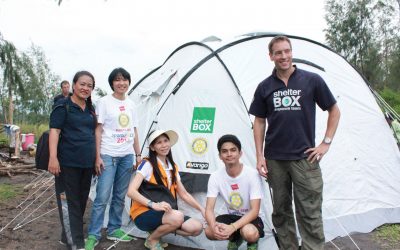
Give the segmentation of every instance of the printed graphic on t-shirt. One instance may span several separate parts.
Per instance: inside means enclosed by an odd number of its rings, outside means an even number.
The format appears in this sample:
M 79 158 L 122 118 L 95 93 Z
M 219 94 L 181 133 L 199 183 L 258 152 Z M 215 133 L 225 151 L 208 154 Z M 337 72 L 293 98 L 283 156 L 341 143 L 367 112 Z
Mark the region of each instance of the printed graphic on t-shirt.
M 128 127 L 130 123 L 130 119 L 128 115 L 126 113 L 123 113 L 119 114 L 118 120 L 120 128 L 115 129 L 115 131 L 112 135 L 112 138 L 114 138 L 116 143 L 119 144 L 129 141 L 133 140 L 134 136 L 134 134 L 131 128 L 129 127 Z M 122 105 L 120 108 L 121 111 L 121 107 L 124 107 Z
M 129 124 L 129 116 L 127 114 L 123 113 L 122 112 L 119 116 L 119 123 L 121 127 L 127 127 Z
M 240 194 L 239 192 L 231 192 L 229 196 L 229 207 L 230 209 L 239 210 L 242 208 L 243 204 L 243 199 Z
M 273 93 L 273 97 L 274 111 L 299 110 L 301 110 L 301 106 L 299 100 L 301 96 L 301 91 L 303 90 L 298 90 L 289 89 L 285 90 L 280 90 L 276 91 Z
M 124 128 L 122 129 L 116 129 L 116 133 L 114 133 L 112 134 L 112 138 L 114 138 L 118 144 L 133 140 L 134 136 L 133 132 L 132 132 L 131 128 Z

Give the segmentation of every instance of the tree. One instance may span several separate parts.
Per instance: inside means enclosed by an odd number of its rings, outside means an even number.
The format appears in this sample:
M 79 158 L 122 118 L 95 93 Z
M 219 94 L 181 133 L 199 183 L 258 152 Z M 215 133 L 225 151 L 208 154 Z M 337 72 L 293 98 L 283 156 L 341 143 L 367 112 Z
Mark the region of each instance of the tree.
M 328 0 L 325 7 L 326 11 L 325 18 L 328 26 L 325 32 L 326 39 L 329 45 L 336 51 L 341 54 L 362 73 L 373 85 L 382 79 L 382 73 L 380 67 L 380 43 L 375 39 L 374 32 L 375 21 L 372 13 L 373 0 L 355 0 L 351 1 L 343 0 Z
M 399 61 L 398 52 L 400 39 L 399 38 L 400 29 L 399 26 L 400 22 L 399 16 L 400 0 L 328 0 L 326 3 L 326 13 L 325 18 L 327 22 L 326 37 L 328 44 L 335 50 L 342 55 L 363 74 L 373 87 L 378 89 L 382 89 L 386 86 L 393 86 L 393 77 L 399 79 L 398 69 Z
M 52 105 L 52 100 L 58 90 L 54 83 L 60 81 L 60 78 L 53 73 L 51 71 L 44 53 L 41 48 L 32 44 L 28 51 L 20 53 L 11 42 L 4 40 L 0 33 L 0 70 L 3 72 L 0 75 L 1 90 L 0 88 L 1 107 L 5 123 L 13 124 L 17 122 L 41 123 L 48 120 Z M 8 106 L 8 112 L 6 112 L 6 106 Z
M 19 94 L 23 96 L 24 92 L 24 88 L 22 79 L 21 74 L 22 63 L 18 55 L 17 51 L 15 47 L 12 43 L 7 41 L 0 37 L 0 67 L 3 71 L 3 88 L 7 89 L 8 114 L 8 116 L 5 116 L 7 123 L 13 124 L 14 102 L 14 94 Z M 5 112 L 5 110 L 2 111 Z
M 26 117 L 29 123 L 39 123 L 48 120 L 48 117 L 51 111 L 53 98 L 58 90 L 54 83 L 60 81 L 60 78 L 51 72 L 45 55 L 42 49 L 36 45 L 32 44 L 29 50 L 22 54 L 23 67 L 25 70 L 24 75 L 25 93 L 19 104 L 20 108 L 17 110 L 21 110 L 20 115 L 23 116 L 19 119 L 22 123 L 26 120 L 22 117 Z
M 95 90 L 95 94 L 100 97 L 103 97 L 107 95 L 107 92 L 99 87 L 96 87 Z
M 386 87 L 400 92 L 400 41 L 400 37 L 397 38 L 396 46 L 392 53 L 391 53 L 388 67 L 389 71 L 389 73 L 386 82 Z

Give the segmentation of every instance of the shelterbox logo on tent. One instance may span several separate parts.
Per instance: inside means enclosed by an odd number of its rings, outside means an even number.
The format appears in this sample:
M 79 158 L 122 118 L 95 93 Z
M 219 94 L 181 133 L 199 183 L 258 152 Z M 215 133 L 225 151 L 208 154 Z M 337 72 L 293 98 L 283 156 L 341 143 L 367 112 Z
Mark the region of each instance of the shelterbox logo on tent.
M 215 116 L 215 107 L 194 107 L 192 121 L 191 128 L 191 132 L 194 133 L 212 133 L 213 131 L 214 122 Z

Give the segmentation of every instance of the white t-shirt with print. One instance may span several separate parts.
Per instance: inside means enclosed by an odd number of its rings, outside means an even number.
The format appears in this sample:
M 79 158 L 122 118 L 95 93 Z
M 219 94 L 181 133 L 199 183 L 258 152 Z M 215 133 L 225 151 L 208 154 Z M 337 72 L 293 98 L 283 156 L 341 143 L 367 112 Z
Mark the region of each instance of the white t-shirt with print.
M 136 172 L 141 174 L 147 182 L 148 181 L 149 181 L 153 173 L 153 168 L 150 162 L 149 161 L 145 161 L 139 166 Z M 167 175 L 168 184 L 168 188 L 170 188 L 172 181 L 172 179 L 171 174 L 173 169 L 172 165 L 168 160 L 168 165 L 163 163 L 163 162 L 158 159 L 158 162 L 162 164 Z M 177 180 L 180 180 L 180 176 L 178 171 L 176 176 Z
M 128 154 L 133 154 L 134 152 L 133 146 L 135 134 L 133 129 L 137 127 L 138 121 L 134 103 L 127 97 L 125 100 L 121 100 L 117 99 L 111 95 L 108 95 L 98 100 L 96 107 L 97 122 L 103 124 L 103 132 L 101 138 L 101 142 L 100 153 L 116 157 L 124 156 Z
M 263 195 L 263 189 L 260 176 L 256 170 L 250 167 L 243 165 L 242 171 L 237 177 L 233 178 L 227 174 L 225 167 L 219 169 L 210 176 L 208 184 L 207 197 L 216 197 L 221 195 L 225 203 L 228 213 L 234 215 L 242 216 L 250 210 L 250 200 L 258 199 L 262 199 Z

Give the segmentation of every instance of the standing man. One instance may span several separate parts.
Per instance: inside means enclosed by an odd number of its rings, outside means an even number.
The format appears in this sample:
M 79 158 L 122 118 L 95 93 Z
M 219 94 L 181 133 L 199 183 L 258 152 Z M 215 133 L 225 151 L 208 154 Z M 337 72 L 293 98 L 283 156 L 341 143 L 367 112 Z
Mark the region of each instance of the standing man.
M 59 100 L 65 99 L 72 95 L 72 93 L 70 93 L 70 84 L 67 80 L 63 80 L 60 84 L 61 89 L 62 93 L 54 97 L 53 104 L 53 108 Z
M 255 169 L 244 165 L 239 161 L 242 154 L 240 141 L 236 136 L 227 134 L 221 137 L 218 141 L 217 146 L 220 158 L 226 166 L 211 174 L 208 184 L 206 207 L 206 219 L 208 226 L 205 230 L 207 238 L 211 240 L 229 240 L 228 246 L 228 250 L 237 250 L 245 239 L 248 250 L 256 250 L 258 246 L 258 239 L 264 237 L 264 226 L 259 214 L 262 195 L 262 186 L 260 177 Z M 227 214 L 220 215 L 215 217 L 214 209 L 218 195 L 221 195 L 227 208 Z
M 106 207 L 111 197 L 107 229 L 107 239 L 112 240 L 117 240 L 125 242 L 131 241 L 133 238 L 125 233 L 121 228 L 122 222 L 122 215 L 125 204 L 125 197 L 134 167 L 134 158 L 138 163 L 142 160 L 141 158 L 137 127 L 138 120 L 134 105 L 132 101 L 126 97 L 131 81 L 131 76 L 124 68 L 116 68 L 110 73 L 108 81 L 114 94 L 101 98 L 96 105 L 96 113 L 98 117 L 98 123 L 96 129 L 96 156 L 95 169 L 98 176 L 98 180 L 96 190 L 96 197 L 92 206 L 91 216 L 85 248 L 87 250 L 93 250 L 98 243 L 101 237 L 101 230 L 103 226 Z
M 298 249 L 298 242 L 296 234 L 296 224 L 294 218 L 292 206 L 292 201 L 294 197 L 298 227 L 302 240 L 302 249 L 322 250 L 324 245 L 324 236 L 321 210 L 323 185 L 319 162 L 328 151 L 337 128 L 340 116 L 340 112 L 335 99 L 323 79 L 318 75 L 298 68 L 292 64 L 292 48 L 290 40 L 284 36 L 276 36 L 269 43 L 269 55 L 275 66 L 271 76 L 262 81 L 256 89 L 249 113 L 255 116 L 254 125 L 254 136 L 257 158 L 257 169 L 261 175 L 268 178 L 268 182 L 273 191 L 273 209 L 272 220 L 278 234 L 281 249 Z M 323 111 L 327 110 L 329 115 L 324 139 L 319 145 L 315 147 L 315 119 L 316 103 Z M 265 135 L 266 125 L 266 119 L 268 123 L 268 128 Z M 265 146 L 263 151 L 264 138 Z

